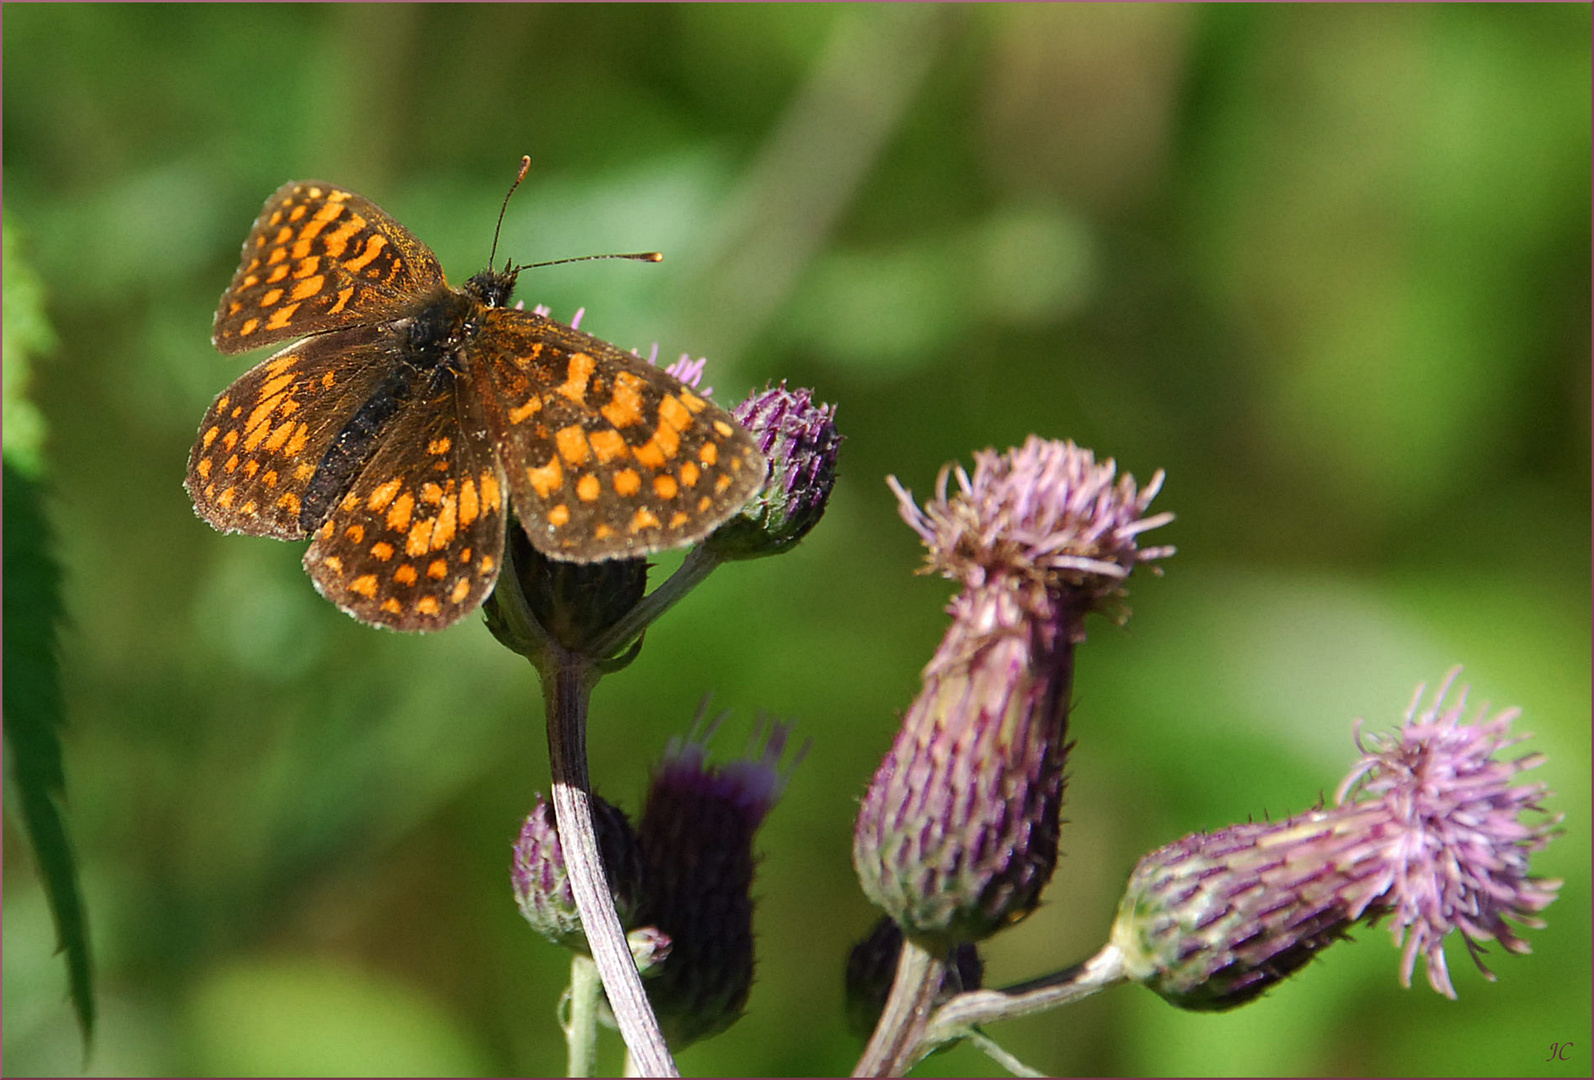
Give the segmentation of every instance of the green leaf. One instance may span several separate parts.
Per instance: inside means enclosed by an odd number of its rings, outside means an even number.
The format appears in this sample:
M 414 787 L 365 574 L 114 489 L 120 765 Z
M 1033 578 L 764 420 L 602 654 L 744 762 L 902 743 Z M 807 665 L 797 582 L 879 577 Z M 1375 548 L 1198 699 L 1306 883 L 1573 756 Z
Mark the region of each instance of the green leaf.
M 5 459 L 35 478 L 41 471 L 41 451 L 45 428 L 40 413 L 27 394 L 34 356 L 52 349 L 57 341 L 45 313 L 45 290 L 23 251 L 23 231 L 9 214 L 3 227 L 3 258 L 6 271 L 3 282 L 3 316 L 0 320 L 0 331 L 3 335 L 3 422 Z
M 4 697 L 4 737 L 12 782 L 28 836 L 34 848 L 56 928 L 58 946 L 66 955 L 71 998 L 86 1041 L 91 1039 L 95 1013 L 86 920 L 73 853 L 62 810 L 66 790 L 60 736 L 64 718 L 57 647 L 58 628 L 64 615 L 59 572 L 40 483 L 43 422 L 25 395 L 30 355 L 49 348 L 54 339 L 43 313 L 43 291 L 16 249 L 11 221 L 5 227 L 4 348 L 4 415 L 6 430 L 3 479 L 3 552 L 5 595 L 3 631 Z

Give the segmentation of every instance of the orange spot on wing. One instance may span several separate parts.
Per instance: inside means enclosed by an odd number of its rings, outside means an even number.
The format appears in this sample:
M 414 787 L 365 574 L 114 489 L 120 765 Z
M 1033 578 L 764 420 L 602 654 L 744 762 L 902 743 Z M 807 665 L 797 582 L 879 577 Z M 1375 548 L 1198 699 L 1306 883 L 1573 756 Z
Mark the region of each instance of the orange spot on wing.
M 375 598 L 378 586 L 376 575 L 372 574 L 365 574 L 357 577 L 350 582 L 348 586 L 349 591 L 370 598 Z
M 569 467 L 579 467 L 589 458 L 589 446 L 587 438 L 580 425 L 570 425 L 559 430 L 555 436 L 556 445 L 560 456 Z
M 623 428 L 642 423 L 644 419 L 641 391 L 644 384 L 641 378 L 630 372 L 621 372 L 615 376 L 611 401 L 600 409 L 603 416 L 616 428 Z
M 578 404 L 584 404 L 590 377 L 595 369 L 595 361 L 591 356 L 583 352 L 576 352 L 569 355 L 566 379 L 558 388 L 558 392 Z
M 555 457 L 542 467 L 528 467 L 526 471 L 528 482 L 539 497 L 546 499 L 563 484 L 563 472 L 559 458 Z
M 435 523 L 431 540 L 432 550 L 439 550 L 452 543 L 456 535 L 456 512 L 457 502 L 454 497 L 450 496 L 444 498 Z
M 568 524 L 571 516 L 568 506 L 562 503 L 551 508 L 547 514 L 547 521 L 556 528 Z
M 285 445 L 297 425 L 290 421 L 282 424 L 272 431 L 264 443 L 264 448 L 269 452 L 274 453 Z
M 375 489 L 370 496 L 367 505 L 370 511 L 378 513 L 384 510 L 398 494 L 403 484 L 401 478 L 395 478 L 382 484 Z
M 300 304 L 296 302 L 286 305 L 275 312 L 266 324 L 268 329 L 280 329 L 289 325 Z
M 640 508 L 634 514 L 630 524 L 631 531 L 635 533 L 647 528 L 657 528 L 660 523 L 656 515 L 650 510 L 646 508 Z
M 407 563 L 399 566 L 393 573 L 393 580 L 400 585 L 409 586 L 413 585 L 419 577 L 413 565 Z
M 666 394 L 660 403 L 658 412 L 661 421 L 679 432 L 684 432 L 693 422 L 692 415 L 675 396 Z
M 395 553 L 395 549 L 392 544 L 385 541 L 379 541 L 370 548 L 370 554 L 379 560 L 385 562 L 390 560 Z
M 589 441 L 599 463 L 606 464 L 627 454 L 628 448 L 622 436 L 617 431 L 605 430 L 591 433 Z
M 387 240 L 379 234 L 373 234 L 368 237 L 362 254 L 342 265 L 350 273 L 356 273 L 363 269 L 378 257 Z
M 414 505 L 414 498 L 406 491 L 394 500 L 388 511 L 386 518 L 387 526 L 395 532 L 406 532 L 409 528 Z
M 341 311 L 346 305 L 354 294 L 355 289 L 352 285 L 339 291 L 337 302 L 328 309 L 328 314 L 335 314 Z
M 431 579 L 440 580 L 447 576 L 449 567 L 447 561 L 443 559 L 435 559 L 428 565 L 427 574 Z
M 507 415 L 509 420 L 513 424 L 518 424 L 523 422 L 542 408 L 543 402 L 539 396 L 533 396 L 520 406 L 510 409 Z
M 654 478 L 653 487 L 656 494 L 659 498 L 667 501 L 675 498 L 680 488 L 674 477 L 667 475 L 659 475 Z
M 415 523 L 410 529 L 406 538 L 405 553 L 412 556 L 418 556 L 426 554 L 430 548 L 432 534 L 435 522 L 435 518 L 427 518 Z
M 596 475 L 589 473 L 582 476 L 576 484 L 577 497 L 586 502 L 591 502 L 597 499 L 601 493 L 601 485 Z
M 641 477 L 635 470 L 627 468 L 617 473 L 612 481 L 616 493 L 624 497 L 631 497 L 641 490 Z

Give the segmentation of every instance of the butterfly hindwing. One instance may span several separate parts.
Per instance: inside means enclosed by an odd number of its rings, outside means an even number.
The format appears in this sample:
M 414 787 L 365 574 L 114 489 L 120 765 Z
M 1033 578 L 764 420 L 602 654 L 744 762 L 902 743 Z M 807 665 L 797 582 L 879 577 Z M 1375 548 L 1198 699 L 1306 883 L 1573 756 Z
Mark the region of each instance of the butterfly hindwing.
M 189 459 L 185 485 L 200 516 L 219 530 L 297 540 L 308 534 L 300 519 L 313 479 L 327 451 L 347 424 L 378 388 L 391 365 L 383 346 L 385 335 L 378 328 L 358 327 L 306 339 L 287 347 L 244 374 L 215 400 L 206 414 Z
M 316 533 L 303 561 L 318 590 L 349 614 L 364 622 L 402 630 L 435 630 L 452 624 L 480 605 L 497 579 L 507 516 L 503 476 L 479 416 L 464 422 L 462 414 L 472 414 L 472 401 L 450 387 L 411 400 L 383 431 L 380 443 Z

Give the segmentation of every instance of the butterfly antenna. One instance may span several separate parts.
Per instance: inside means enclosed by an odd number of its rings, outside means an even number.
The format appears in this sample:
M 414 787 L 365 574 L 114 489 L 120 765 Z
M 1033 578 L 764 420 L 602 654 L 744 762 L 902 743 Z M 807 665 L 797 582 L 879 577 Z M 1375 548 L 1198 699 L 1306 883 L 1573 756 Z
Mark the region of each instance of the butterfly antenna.
M 527 174 L 531 165 L 531 158 L 527 155 L 523 155 L 517 176 L 506 195 L 502 205 L 495 229 L 494 239 L 488 263 L 490 269 L 496 256 L 496 249 L 503 218 L 507 210 L 507 205 L 511 196 Z
M 640 252 L 636 253 L 615 253 L 566 258 L 521 265 L 514 268 L 517 273 L 521 270 L 585 261 L 612 259 L 621 259 L 656 263 L 662 261 L 663 255 L 659 252 Z

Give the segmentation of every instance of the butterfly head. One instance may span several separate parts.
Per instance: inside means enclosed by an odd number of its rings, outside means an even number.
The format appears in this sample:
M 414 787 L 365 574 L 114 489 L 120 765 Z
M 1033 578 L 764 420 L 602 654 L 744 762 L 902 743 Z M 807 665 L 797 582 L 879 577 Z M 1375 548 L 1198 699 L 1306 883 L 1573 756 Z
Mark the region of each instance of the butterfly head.
M 507 307 L 521 268 L 508 263 L 503 271 L 497 271 L 490 268 L 473 276 L 465 283 L 464 291 L 487 308 L 500 308 Z

